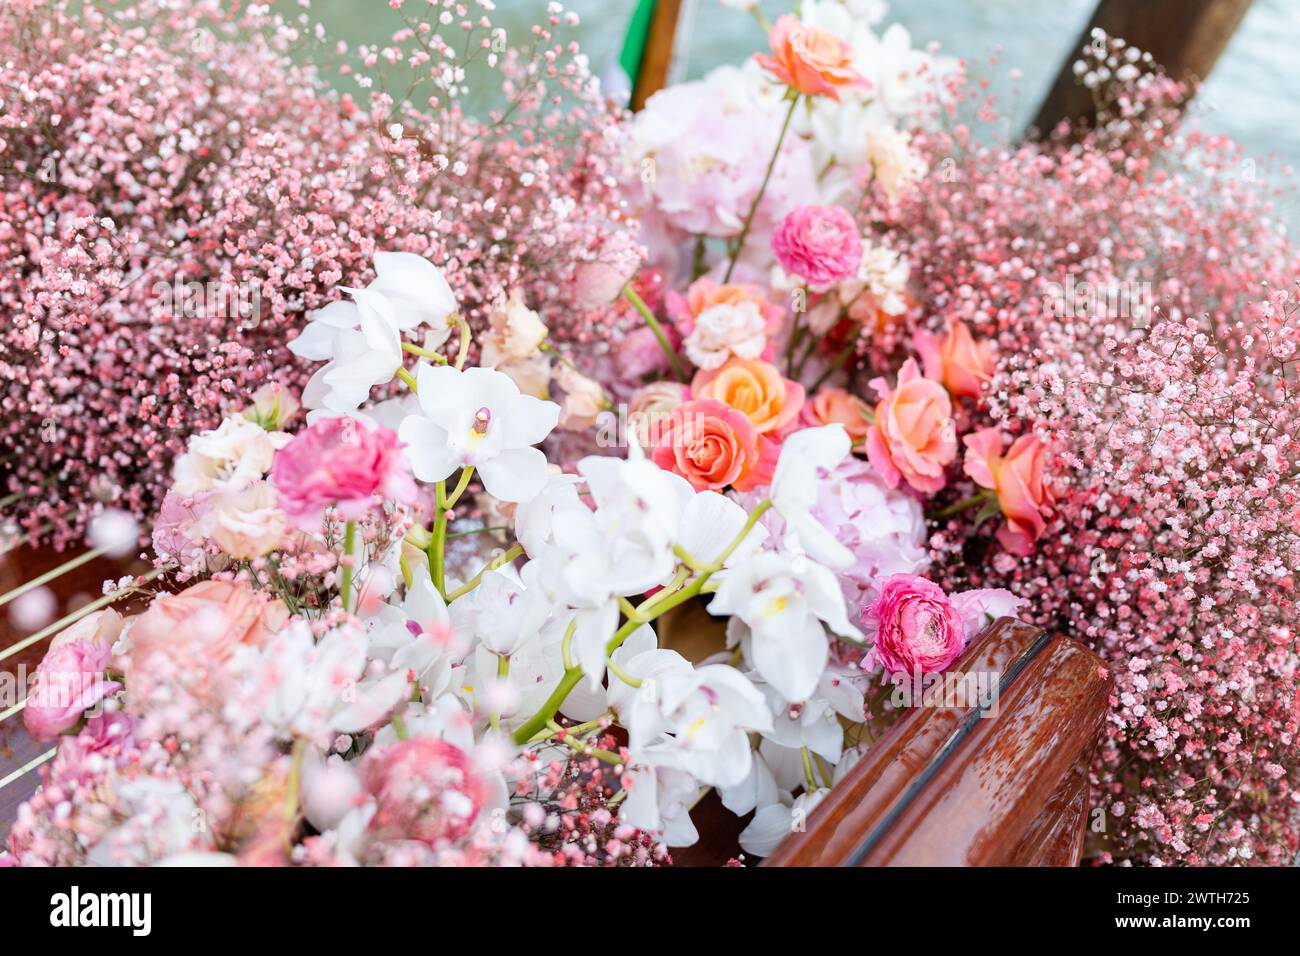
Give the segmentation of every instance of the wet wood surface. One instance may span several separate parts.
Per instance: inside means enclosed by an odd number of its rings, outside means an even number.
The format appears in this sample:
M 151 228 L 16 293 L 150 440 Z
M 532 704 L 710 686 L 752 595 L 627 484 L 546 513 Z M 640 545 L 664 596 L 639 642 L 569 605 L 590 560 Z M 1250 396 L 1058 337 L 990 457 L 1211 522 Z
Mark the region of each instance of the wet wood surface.
M 779 866 L 898 865 L 994 866 L 1001 865 L 1077 865 L 1081 858 L 1086 821 L 1086 770 L 1106 709 L 1110 682 L 1102 676 L 1101 661 L 1081 644 L 1056 636 L 1043 647 L 999 696 L 996 716 L 978 717 L 960 738 L 955 737 L 972 712 L 970 707 L 911 707 L 809 816 L 805 832 L 790 835 L 765 864 Z M 1004 674 L 1032 647 L 1040 632 L 1026 624 L 1003 619 L 966 652 L 953 671 Z

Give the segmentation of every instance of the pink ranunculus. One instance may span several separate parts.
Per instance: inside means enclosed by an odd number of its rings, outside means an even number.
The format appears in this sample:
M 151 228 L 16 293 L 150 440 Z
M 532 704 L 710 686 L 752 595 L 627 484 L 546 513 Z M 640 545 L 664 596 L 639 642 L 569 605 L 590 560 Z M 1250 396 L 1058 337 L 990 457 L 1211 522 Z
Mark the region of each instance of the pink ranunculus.
M 1029 554 L 1046 527 L 1046 517 L 1052 509 L 1054 498 L 1050 485 L 1044 480 L 1044 445 L 1033 435 L 1022 435 L 1002 455 L 1003 435 L 995 428 L 986 428 L 964 437 L 967 448 L 964 461 L 964 472 L 981 487 L 995 491 L 1006 524 L 998 530 L 998 540 L 1009 553 L 1021 556 Z
M 991 378 L 996 366 L 996 345 L 990 338 L 976 342 L 965 324 L 959 320 L 952 323 L 946 335 L 936 336 L 919 328 L 914 335 L 914 344 L 922 359 L 927 377 L 942 382 L 954 396 L 963 396 L 980 399 L 983 385 Z
M 677 406 L 657 428 L 656 444 L 651 457 L 659 467 L 682 476 L 698 491 L 709 490 L 718 491 L 729 486 L 743 491 L 768 483 L 774 470 L 777 446 L 759 434 L 746 415 L 713 399 L 696 399 Z
M 475 770 L 462 750 L 442 740 L 420 736 L 369 749 L 361 762 L 360 770 L 364 789 L 375 801 L 375 811 L 369 825 L 372 832 L 381 840 L 412 839 L 431 844 L 446 840 L 455 840 L 467 833 L 488 798 L 488 785 Z
M 885 579 L 877 600 L 863 609 L 863 623 L 868 633 L 875 631 L 874 645 L 868 660 L 882 665 L 887 674 L 941 673 L 959 657 L 967 643 L 961 617 L 941 587 L 919 576 L 908 574 L 897 574 Z
M 866 446 L 869 460 L 890 487 L 897 487 L 901 479 L 920 492 L 932 494 L 942 489 L 946 482 L 944 467 L 955 459 L 957 450 L 950 395 L 941 384 L 922 376 L 914 359 L 908 359 L 900 370 L 895 388 L 891 391 L 881 378 L 870 382 L 881 397 L 875 409 L 875 419 L 867 435 Z
M 408 503 L 414 501 L 417 492 L 397 435 L 390 429 L 350 418 L 323 418 L 299 434 L 276 454 L 271 477 L 279 493 L 281 506 L 290 519 L 306 530 L 315 530 L 326 508 L 334 506 L 349 520 L 358 517 L 377 505 L 379 499 Z
M 787 273 L 800 277 L 813 287 L 824 288 L 854 275 L 862 259 L 863 249 L 859 230 L 851 215 L 839 206 L 805 205 L 795 209 L 784 218 L 772 235 L 772 248 L 781 266 Z
M 55 638 L 34 674 L 23 713 L 25 727 L 33 738 L 40 741 L 52 739 L 76 724 L 85 712 L 123 685 L 106 678 L 104 672 L 112 656 L 112 648 L 122 625 L 121 617 L 109 608 L 84 619 Z

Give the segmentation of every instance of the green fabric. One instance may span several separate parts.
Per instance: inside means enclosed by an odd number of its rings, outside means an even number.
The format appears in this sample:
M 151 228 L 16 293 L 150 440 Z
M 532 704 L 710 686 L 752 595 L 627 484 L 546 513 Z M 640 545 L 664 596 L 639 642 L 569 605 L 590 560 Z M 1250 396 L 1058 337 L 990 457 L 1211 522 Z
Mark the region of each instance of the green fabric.
M 644 55 L 654 11 L 656 0 L 640 0 L 632 15 L 622 48 L 618 58 L 618 63 L 628 78 L 629 85 L 635 84 Z

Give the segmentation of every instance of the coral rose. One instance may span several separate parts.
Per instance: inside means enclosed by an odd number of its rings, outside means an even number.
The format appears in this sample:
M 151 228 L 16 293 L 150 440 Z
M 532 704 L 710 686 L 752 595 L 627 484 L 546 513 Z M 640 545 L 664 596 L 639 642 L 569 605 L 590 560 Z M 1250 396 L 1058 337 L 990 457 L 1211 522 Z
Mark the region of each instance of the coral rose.
M 862 400 L 842 389 L 834 388 L 822 388 L 814 397 L 811 402 L 806 402 L 803 407 L 802 419 L 810 426 L 817 426 L 837 423 L 841 424 L 854 442 L 859 443 L 865 439 L 870 428 L 870 422 L 865 413 L 867 407 Z
M 272 478 L 279 493 L 281 506 L 290 519 L 306 530 L 314 530 L 326 509 L 334 505 L 349 520 L 358 517 L 376 505 L 375 496 L 408 504 L 415 499 L 417 492 L 396 434 L 391 429 L 350 418 L 336 417 L 321 419 L 298 435 L 275 455 Z
M 697 490 L 720 490 L 728 486 L 746 490 L 769 482 L 775 465 L 777 446 L 762 437 L 744 414 L 714 400 L 696 399 L 677 406 L 662 423 L 652 457 L 659 467 L 682 476 Z
M 965 646 L 965 631 L 960 616 L 941 587 L 913 574 L 897 574 L 885 579 L 877 600 L 863 609 L 863 622 L 868 634 L 875 629 L 875 640 L 870 660 L 883 666 L 887 674 L 941 673 L 958 658 Z
M 927 377 L 943 382 L 953 396 L 965 396 L 977 399 L 981 396 L 982 386 L 991 378 L 996 366 L 996 347 L 994 341 L 987 339 L 977 342 L 963 322 L 955 321 L 944 336 L 936 336 L 918 328 L 914 336 L 914 344 L 921 357 Z
M 839 102 L 839 87 L 866 85 L 866 81 L 852 66 L 854 52 L 851 45 L 827 30 L 805 24 L 792 15 L 783 15 L 777 19 L 768 35 L 773 55 L 755 54 L 756 61 L 779 81 L 809 96 L 825 95 Z
M 1031 552 L 1035 541 L 1041 536 L 1045 527 L 1045 517 L 1051 510 L 1053 497 L 1050 487 L 1044 480 L 1044 446 L 1034 435 L 1024 435 L 1017 439 L 1003 456 L 1003 436 L 996 428 L 985 428 L 964 437 L 966 452 L 964 462 L 964 472 L 980 486 L 994 491 L 1006 523 L 998 532 L 998 540 L 1009 553 L 1022 556 Z
M 922 376 L 914 359 L 908 359 L 900 370 L 896 387 L 891 392 L 881 378 L 871 383 L 881 397 L 875 409 L 875 420 L 867 434 L 866 445 L 869 460 L 890 487 L 897 487 L 901 479 L 922 493 L 933 493 L 942 489 L 946 482 L 944 467 L 956 458 L 957 444 L 952 417 L 951 398 L 941 384 Z
M 801 278 L 813 287 L 824 288 L 855 275 L 862 260 L 863 248 L 859 230 L 851 215 L 839 206 L 806 205 L 792 210 L 782 221 L 772 235 L 772 249 L 784 271 Z
M 691 384 L 693 397 L 700 399 L 713 399 L 745 414 L 761 435 L 778 431 L 794 421 L 804 403 L 805 391 L 801 384 L 784 378 L 773 365 L 765 361 L 734 358 L 717 370 L 698 372 Z

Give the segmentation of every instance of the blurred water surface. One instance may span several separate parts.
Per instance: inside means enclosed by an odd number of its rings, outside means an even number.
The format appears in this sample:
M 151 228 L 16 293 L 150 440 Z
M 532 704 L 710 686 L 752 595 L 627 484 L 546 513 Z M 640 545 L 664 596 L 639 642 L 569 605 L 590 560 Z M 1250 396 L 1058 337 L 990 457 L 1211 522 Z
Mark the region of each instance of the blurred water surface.
M 974 76 L 987 79 L 1007 118 L 1007 133 L 1017 133 L 1032 116 L 1062 62 L 1071 55 L 1095 5 L 1095 0 L 895 0 L 884 22 L 904 25 L 918 46 L 936 41 L 946 53 L 966 59 Z M 1296 0 L 1256 0 L 1199 96 L 1196 123 L 1208 131 L 1229 135 L 1259 159 L 1274 157 L 1279 163 L 1300 167 L 1300 102 L 1293 93 L 1300 84 L 1300 2 Z M 681 37 L 685 54 L 680 74 L 694 79 L 723 62 L 737 62 L 765 44 L 761 31 L 749 16 L 726 8 L 717 0 L 685 0 L 686 27 Z M 565 7 L 578 13 L 582 22 L 574 32 L 598 72 L 617 56 L 635 0 L 568 0 Z M 334 36 L 354 43 L 383 41 L 402 23 L 385 0 L 314 0 L 313 9 Z M 546 0 L 498 0 L 494 20 L 514 38 L 525 37 L 528 26 L 545 13 Z M 793 8 L 792 2 L 762 0 L 760 7 L 772 18 Z M 997 53 L 1001 61 L 993 68 L 987 62 Z M 293 7 L 292 0 L 278 0 L 281 7 Z

